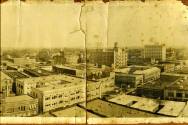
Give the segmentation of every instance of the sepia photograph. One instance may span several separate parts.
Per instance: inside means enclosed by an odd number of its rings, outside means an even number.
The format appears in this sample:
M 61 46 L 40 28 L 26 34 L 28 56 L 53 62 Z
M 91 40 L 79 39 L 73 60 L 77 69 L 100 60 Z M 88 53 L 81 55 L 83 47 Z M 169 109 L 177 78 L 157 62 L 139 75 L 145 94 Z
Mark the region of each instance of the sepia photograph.
M 1 43 L 0 68 L 1 72 L 0 93 L 0 123 L 4 124 L 111 124 L 166 123 L 188 123 L 188 0 L 1 0 L 0 4 L 1 14 L 1 31 L 0 37 Z

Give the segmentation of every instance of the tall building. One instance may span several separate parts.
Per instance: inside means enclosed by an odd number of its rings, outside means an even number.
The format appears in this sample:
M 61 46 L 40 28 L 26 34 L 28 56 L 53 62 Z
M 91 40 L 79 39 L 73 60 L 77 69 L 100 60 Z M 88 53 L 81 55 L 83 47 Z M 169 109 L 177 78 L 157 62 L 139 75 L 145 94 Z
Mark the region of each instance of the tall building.
M 87 52 L 89 56 L 88 58 L 89 62 L 89 63 L 96 64 L 100 66 L 103 65 L 112 66 L 112 65 L 114 62 L 114 56 L 113 49 L 105 49 L 107 50 L 99 49 L 94 49 L 92 50 L 88 50 L 88 52 Z
M 127 66 L 127 60 L 128 58 L 126 50 L 123 48 L 118 47 L 117 42 L 116 42 L 114 46 L 114 67 L 117 68 Z
M 153 44 L 155 45 L 145 45 L 144 48 L 144 58 L 147 59 L 153 59 L 159 61 L 165 61 L 166 59 L 166 48 L 165 44 L 160 44 L 162 45 L 158 44 Z
M 127 66 L 127 51 L 123 48 L 118 47 L 116 42 L 115 45 L 113 49 L 98 49 L 88 50 L 88 52 L 87 52 L 89 56 L 88 59 L 90 64 L 91 63 L 99 65 L 114 66 L 116 68 Z

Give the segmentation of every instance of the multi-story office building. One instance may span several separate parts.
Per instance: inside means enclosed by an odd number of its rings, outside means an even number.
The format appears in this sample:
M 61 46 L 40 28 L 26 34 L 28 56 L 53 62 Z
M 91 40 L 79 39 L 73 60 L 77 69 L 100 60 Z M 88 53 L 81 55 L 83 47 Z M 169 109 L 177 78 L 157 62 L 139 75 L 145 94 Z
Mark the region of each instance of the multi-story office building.
M 3 95 L 3 97 L 10 96 L 12 92 L 13 81 L 9 76 L 2 72 L 1 73 L 1 80 L 0 87 L 0 91 Z
M 165 61 L 166 59 L 166 48 L 165 44 L 159 45 L 160 44 L 155 44 L 153 45 L 145 45 L 144 48 L 144 58 L 147 59 L 153 59 L 159 61 Z
M 88 59 L 90 64 L 91 63 L 100 65 L 113 66 L 116 68 L 127 66 L 127 52 L 124 48 L 120 48 L 116 45 L 118 44 L 116 42 L 115 45 L 113 49 L 98 49 L 88 50 L 87 52 L 89 56 Z
M 1 100 L 1 105 L 0 103 L 1 111 L 1 116 L 15 116 L 13 117 L 18 116 L 32 116 L 37 115 L 38 111 L 38 99 L 34 99 L 31 97 L 27 95 L 23 95 L 19 96 L 7 97 L 6 98 Z
M 111 73 L 109 77 L 98 79 L 94 81 L 90 81 L 86 82 L 86 80 L 82 78 L 70 76 L 71 75 L 54 75 L 48 76 L 36 77 L 20 79 L 16 80 L 16 87 L 17 93 L 18 95 L 23 94 L 27 94 L 35 98 L 39 98 L 39 108 L 41 112 L 45 112 L 54 109 L 61 107 L 65 107 L 71 105 L 84 101 L 85 101 L 86 93 L 88 99 L 93 99 L 99 97 L 101 97 L 105 92 L 110 91 L 114 89 L 114 73 Z M 85 92 L 86 90 L 87 88 L 87 93 Z M 91 88 L 96 88 L 94 89 Z
M 91 63 L 96 64 L 100 66 L 103 65 L 112 66 L 112 65 L 114 62 L 114 54 L 112 49 L 105 49 L 107 50 L 99 49 L 91 49 L 93 50 L 88 50 L 87 52 L 89 56 L 88 59 L 90 64 Z
M 102 97 L 105 92 L 112 91 L 114 88 L 114 80 L 113 82 L 114 77 L 113 72 L 110 77 L 106 78 L 103 78 L 97 81 L 87 81 L 86 83 L 85 79 L 80 78 L 76 77 L 69 76 L 63 75 L 58 75 L 62 77 L 57 78 L 59 77 L 54 78 L 52 82 L 47 81 L 48 83 L 43 86 L 39 87 L 33 87 L 32 86 L 30 95 L 35 98 L 38 98 L 39 100 L 39 108 L 40 112 L 47 112 L 47 111 L 62 107 L 66 107 L 74 104 L 86 101 L 86 94 L 87 96 L 87 100 L 90 100 L 98 97 Z M 87 89 L 87 93 L 86 91 Z
M 85 85 L 83 81 L 84 80 L 75 79 L 73 78 L 71 83 L 67 81 L 62 81 L 57 84 L 57 83 L 46 86 L 39 88 L 32 88 L 32 97 L 37 98 L 38 98 L 39 102 L 39 111 L 42 112 L 46 112 L 57 108 L 69 106 L 80 102 L 84 102 L 85 100 Z
M 123 48 L 116 47 L 118 46 L 115 44 L 114 51 L 114 67 L 117 68 L 127 66 L 127 60 L 128 58 L 126 50 Z

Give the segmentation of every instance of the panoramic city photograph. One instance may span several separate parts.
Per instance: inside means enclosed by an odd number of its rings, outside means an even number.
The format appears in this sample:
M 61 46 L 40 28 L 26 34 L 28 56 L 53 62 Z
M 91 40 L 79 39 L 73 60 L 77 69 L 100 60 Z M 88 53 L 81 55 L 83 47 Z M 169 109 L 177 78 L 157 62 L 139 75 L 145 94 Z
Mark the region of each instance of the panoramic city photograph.
M 106 123 L 118 123 L 137 122 L 141 123 L 153 118 L 155 118 L 155 122 L 188 122 L 188 2 L 179 0 L 1 0 L 0 6 L 1 8 L 1 57 L 0 108 L 0 123 L 79 123 L 89 124 Z

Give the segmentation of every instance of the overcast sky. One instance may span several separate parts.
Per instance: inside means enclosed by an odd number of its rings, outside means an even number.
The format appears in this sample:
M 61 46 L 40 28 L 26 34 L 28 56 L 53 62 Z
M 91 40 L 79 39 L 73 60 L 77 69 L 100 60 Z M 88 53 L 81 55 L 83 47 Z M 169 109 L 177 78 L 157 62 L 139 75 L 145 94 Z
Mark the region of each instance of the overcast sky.
M 119 42 L 119 46 L 139 46 L 154 42 L 165 43 L 170 46 L 188 46 L 188 10 L 180 1 L 170 0 L 165 1 L 139 2 L 128 1 L 126 2 L 95 3 L 91 2 L 86 4 L 82 11 L 80 20 L 82 29 L 86 32 L 86 37 L 81 31 L 79 19 L 81 10 L 81 3 L 66 3 L 44 2 L 21 3 L 12 1 L 1 4 L 1 43 L 2 47 L 12 47 L 16 48 L 19 47 L 23 48 L 32 47 L 84 47 L 85 45 L 90 47 L 103 46 L 113 46 L 114 42 Z M 85 36 L 87 41 L 85 43 Z

